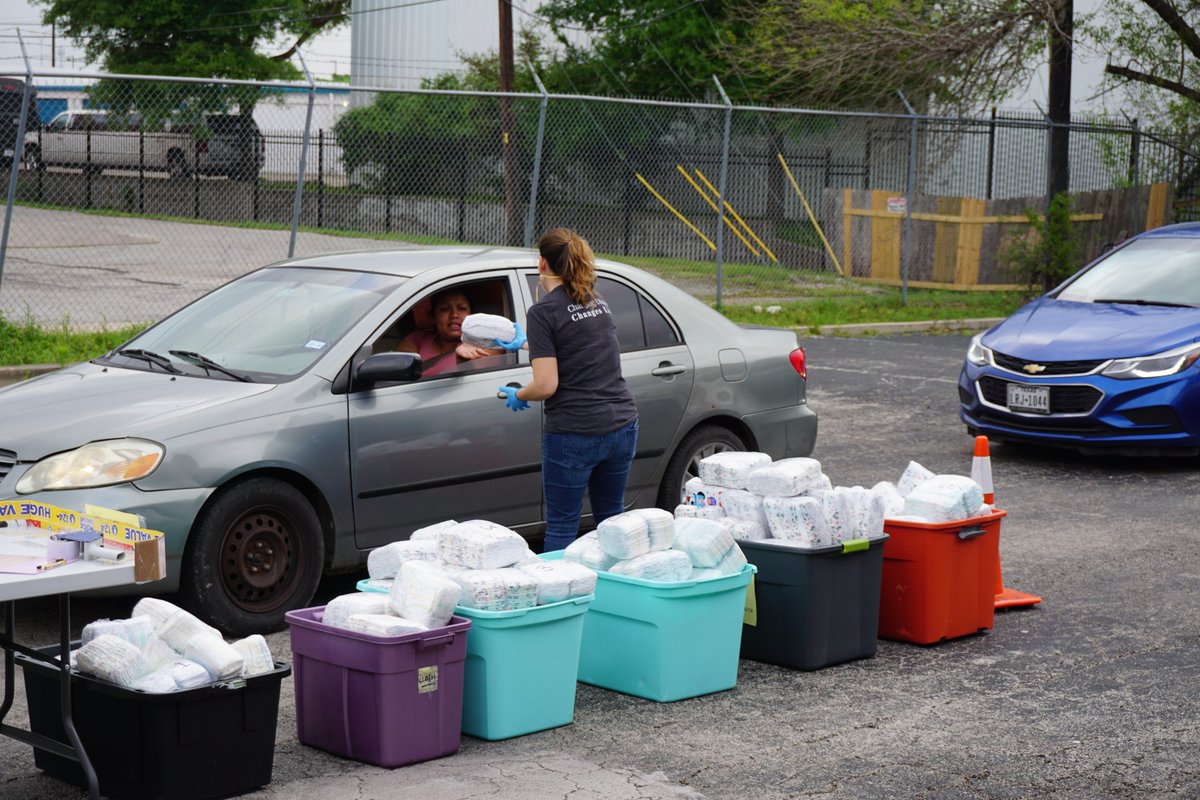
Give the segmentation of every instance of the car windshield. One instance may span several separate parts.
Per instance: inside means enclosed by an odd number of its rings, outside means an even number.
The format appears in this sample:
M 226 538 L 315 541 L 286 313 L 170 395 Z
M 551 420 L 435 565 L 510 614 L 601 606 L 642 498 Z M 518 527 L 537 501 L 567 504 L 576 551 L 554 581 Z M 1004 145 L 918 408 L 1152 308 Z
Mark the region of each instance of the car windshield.
M 296 376 L 310 367 L 328 348 L 339 340 L 359 319 L 405 281 L 401 277 L 351 271 L 280 267 L 259 270 L 220 288 L 194 302 L 106 356 L 104 360 L 140 369 L 159 369 L 142 354 L 149 353 L 173 359 L 172 365 L 185 373 L 227 380 L 235 379 L 229 371 L 256 381 L 276 381 Z M 121 350 L 134 350 L 134 355 L 120 356 Z
M 1081 275 L 1058 294 L 1058 299 L 1078 302 L 1105 303 L 1123 302 L 1137 304 L 1173 306 L 1200 306 L 1200 238 L 1162 238 L 1152 237 L 1135 240 L 1106 258 Z

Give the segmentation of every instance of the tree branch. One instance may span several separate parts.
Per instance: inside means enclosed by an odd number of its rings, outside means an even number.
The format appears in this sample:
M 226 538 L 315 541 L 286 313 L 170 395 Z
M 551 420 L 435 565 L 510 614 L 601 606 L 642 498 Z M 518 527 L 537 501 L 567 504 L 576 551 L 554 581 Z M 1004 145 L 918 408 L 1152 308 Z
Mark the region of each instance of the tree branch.
M 1196 58 L 1200 58 L 1200 35 L 1181 17 L 1172 4 L 1166 0 L 1141 0 L 1141 2 L 1152 10 L 1177 34 L 1180 40 Z
M 1178 82 L 1117 65 L 1107 64 L 1104 72 L 1129 80 L 1161 88 L 1175 93 L 1194 102 L 1200 102 L 1200 90 L 1196 90 Z

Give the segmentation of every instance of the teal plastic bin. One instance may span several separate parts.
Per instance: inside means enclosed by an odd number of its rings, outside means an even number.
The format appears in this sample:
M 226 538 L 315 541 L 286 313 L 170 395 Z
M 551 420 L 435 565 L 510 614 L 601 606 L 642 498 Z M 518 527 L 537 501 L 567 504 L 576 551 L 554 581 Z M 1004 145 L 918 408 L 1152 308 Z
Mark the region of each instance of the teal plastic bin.
M 471 634 L 467 639 L 463 695 L 462 733 L 485 740 L 506 739 L 570 724 L 573 720 L 584 620 L 595 595 L 588 595 L 551 604 L 510 611 L 492 612 L 458 606 L 454 614 L 472 620 Z M 357 587 L 363 591 L 381 591 L 362 580 Z
M 599 571 L 595 598 L 584 619 L 578 679 L 589 684 L 661 702 L 670 702 L 731 689 L 736 685 L 747 588 L 757 568 L 747 564 L 739 574 L 710 579 L 668 583 L 652 582 Z M 542 558 L 561 557 L 557 552 Z

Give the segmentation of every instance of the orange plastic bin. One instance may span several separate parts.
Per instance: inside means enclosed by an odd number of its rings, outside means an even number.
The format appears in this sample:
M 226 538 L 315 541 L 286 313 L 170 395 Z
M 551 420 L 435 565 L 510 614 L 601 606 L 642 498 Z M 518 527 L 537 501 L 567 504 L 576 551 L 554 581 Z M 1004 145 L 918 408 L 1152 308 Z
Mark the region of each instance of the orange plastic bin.
M 889 538 L 884 545 L 878 634 L 881 638 L 928 644 L 976 633 L 994 627 L 995 585 L 999 567 L 999 544 L 1000 522 L 1007 512 L 996 510 L 989 515 L 941 523 L 924 523 L 887 519 L 883 527 Z

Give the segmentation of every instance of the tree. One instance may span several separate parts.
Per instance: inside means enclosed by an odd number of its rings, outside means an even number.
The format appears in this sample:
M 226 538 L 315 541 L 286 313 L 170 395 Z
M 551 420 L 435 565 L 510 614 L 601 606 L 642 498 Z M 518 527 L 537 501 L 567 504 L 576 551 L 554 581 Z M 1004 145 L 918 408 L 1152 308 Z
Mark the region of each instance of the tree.
M 208 0 L 194 3 L 181 0 L 34 0 L 45 8 L 43 22 L 51 24 L 82 48 L 87 58 L 112 73 L 264 80 L 292 79 L 301 74 L 288 60 L 297 46 L 318 32 L 348 21 L 349 0 Z M 185 84 L 151 84 L 139 81 L 117 86 L 110 82 L 92 93 L 109 103 L 127 107 L 134 104 L 152 119 L 158 109 L 173 109 L 182 104 L 213 110 L 238 105 L 244 114 L 252 110 L 258 94 L 253 88 L 228 90 Z M 261 50 L 278 38 L 291 38 L 295 42 L 282 53 L 271 56 Z

